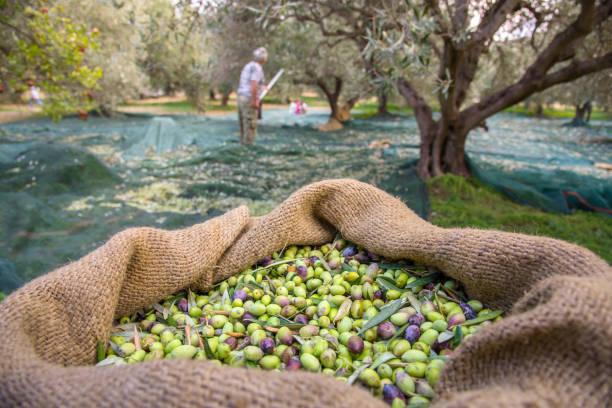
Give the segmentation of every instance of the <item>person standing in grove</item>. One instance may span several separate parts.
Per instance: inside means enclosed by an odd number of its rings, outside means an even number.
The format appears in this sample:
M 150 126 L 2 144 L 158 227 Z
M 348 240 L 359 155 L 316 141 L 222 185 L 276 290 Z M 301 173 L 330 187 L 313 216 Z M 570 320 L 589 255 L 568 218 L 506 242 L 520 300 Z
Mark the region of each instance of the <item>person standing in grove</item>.
M 240 76 L 239 86 L 237 91 L 239 120 L 240 124 L 240 143 L 244 145 L 252 145 L 257 131 L 258 108 L 260 103 L 260 95 L 265 90 L 263 66 L 267 60 L 267 50 L 263 47 L 259 47 L 253 53 L 254 60 L 247 63 L 243 69 Z
M 40 99 L 40 88 L 39 88 L 31 81 L 29 82 L 30 88 L 30 94 L 29 105 L 31 109 L 33 107 L 33 103 L 34 101 L 39 105 L 43 105 L 42 101 Z

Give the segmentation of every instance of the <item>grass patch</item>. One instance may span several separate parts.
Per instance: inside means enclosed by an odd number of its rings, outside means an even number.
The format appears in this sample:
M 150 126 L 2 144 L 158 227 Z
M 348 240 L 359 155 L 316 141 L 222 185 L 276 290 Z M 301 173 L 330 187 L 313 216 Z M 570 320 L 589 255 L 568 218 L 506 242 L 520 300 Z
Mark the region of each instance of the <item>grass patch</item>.
M 452 175 L 445 175 L 431 179 L 427 183 L 431 204 L 430 221 L 436 225 L 449 228 L 464 227 L 491 229 L 557 238 L 586 247 L 612 264 L 612 223 L 610 218 L 600 214 L 579 210 L 571 215 L 548 213 L 516 203 L 497 191 L 485 186 L 474 178 L 467 179 Z
M 216 102 L 214 103 L 207 103 L 205 107 L 206 111 L 229 111 L 227 112 L 236 111 L 237 109 L 236 105 L 231 105 L 229 104 L 225 106 L 222 106 L 220 102 Z
M 566 118 L 570 119 L 574 118 L 575 112 L 574 108 L 561 109 L 543 108 L 543 117 L 548 118 Z M 535 107 L 533 108 L 527 109 L 522 106 L 514 106 L 509 108 L 505 109 L 505 112 L 515 113 L 524 115 L 529 116 L 535 117 Z M 612 120 L 612 114 L 607 112 L 602 111 L 597 109 L 594 109 L 591 115 L 591 119 L 596 120 Z
M 142 102 L 134 103 L 129 103 L 122 106 L 146 106 L 163 108 L 169 111 L 180 111 L 184 112 L 191 111 L 197 112 L 197 108 L 191 104 L 188 100 L 182 100 L 178 101 L 158 102 L 152 102 L 140 103 Z
M 377 114 L 378 110 L 378 102 L 367 102 L 355 105 L 354 109 L 360 112 L 353 115 L 354 117 L 362 119 L 366 119 L 371 117 Z M 414 114 L 412 108 L 408 107 L 401 107 L 397 105 L 391 103 L 387 105 L 388 113 L 395 114 Z
M 326 99 L 316 96 L 301 96 L 300 99 L 301 101 L 306 103 L 308 107 L 329 107 L 329 104 Z M 266 95 L 263 100 L 264 105 L 266 104 L 289 105 L 284 102 L 280 97 L 274 96 Z
M 162 102 L 151 102 L 141 103 L 141 102 L 125 104 L 122 106 L 142 106 L 162 108 L 170 112 L 191 112 L 195 113 L 199 112 L 198 108 L 185 99 L 186 100 Z M 211 101 L 206 104 L 205 109 L 212 111 L 236 111 L 236 105 L 230 105 L 222 106 L 220 101 Z

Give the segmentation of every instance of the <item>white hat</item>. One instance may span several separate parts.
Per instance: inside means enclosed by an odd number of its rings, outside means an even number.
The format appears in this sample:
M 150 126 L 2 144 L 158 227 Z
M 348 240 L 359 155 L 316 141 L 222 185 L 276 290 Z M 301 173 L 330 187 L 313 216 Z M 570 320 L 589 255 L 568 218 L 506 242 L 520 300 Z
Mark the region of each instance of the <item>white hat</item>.
M 253 53 L 253 55 L 256 61 L 261 61 L 266 60 L 268 55 L 267 50 L 263 47 L 258 47 Z

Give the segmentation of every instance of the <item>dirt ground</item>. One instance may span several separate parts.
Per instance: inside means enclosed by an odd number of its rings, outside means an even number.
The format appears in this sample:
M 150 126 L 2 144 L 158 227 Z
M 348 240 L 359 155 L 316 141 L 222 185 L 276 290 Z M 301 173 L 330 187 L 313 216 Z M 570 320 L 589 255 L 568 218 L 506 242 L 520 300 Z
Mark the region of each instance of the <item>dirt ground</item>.
M 184 114 L 198 114 L 197 112 L 191 111 L 179 111 L 166 108 L 168 107 L 151 105 L 156 103 L 179 102 L 185 99 L 185 96 L 180 94 L 173 96 L 165 96 L 157 98 L 150 98 L 134 101 L 129 101 L 130 106 L 122 106 L 117 108 L 118 111 L 129 113 L 148 113 L 160 115 L 169 114 L 173 114 L 177 115 Z M 5 104 L 0 106 L 0 124 L 23 120 L 40 115 L 41 109 L 35 105 L 32 109 L 26 104 Z M 217 116 L 231 114 L 233 111 L 211 109 L 199 114 L 210 116 Z M 272 109 L 287 108 L 285 105 L 269 104 L 263 104 L 264 110 Z M 235 107 L 235 99 L 230 99 L 229 105 Z
M 23 120 L 39 115 L 41 111 L 40 107 L 35 107 L 31 108 L 26 104 L 22 105 L 14 104 L 8 104 L 4 105 L 0 105 L 0 124 Z

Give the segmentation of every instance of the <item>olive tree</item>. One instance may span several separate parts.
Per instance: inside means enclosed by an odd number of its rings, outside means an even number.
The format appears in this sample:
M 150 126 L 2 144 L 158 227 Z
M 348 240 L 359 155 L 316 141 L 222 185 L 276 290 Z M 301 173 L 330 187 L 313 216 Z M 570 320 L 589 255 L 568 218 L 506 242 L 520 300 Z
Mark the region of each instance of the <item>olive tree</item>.
M 193 103 L 200 108 L 204 109 L 204 99 L 208 94 L 210 86 L 210 64 L 209 57 L 210 39 L 205 22 L 206 0 L 193 1 L 185 0 L 176 1 L 166 0 L 151 0 L 143 10 L 144 14 L 143 22 L 139 30 L 141 36 L 142 54 L 139 60 L 140 66 L 148 76 L 153 87 L 162 90 L 169 95 L 181 90 L 184 91 Z
M 594 53 L 584 47 L 587 40 L 598 35 L 610 21 L 612 1 L 582 0 L 577 2 L 522 0 L 386 0 L 307 0 L 299 3 L 285 0 L 258 1 L 258 9 L 266 20 L 275 21 L 290 18 L 318 25 L 323 35 L 331 39 L 350 39 L 359 47 L 369 74 L 381 82 L 390 82 L 413 109 L 421 135 L 420 158 L 417 168 L 421 177 L 427 178 L 448 172 L 468 176 L 469 171 L 465 158 L 465 145 L 469 132 L 483 123 L 486 118 L 541 91 L 612 67 L 612 45 L 610 41 Z M 483 61 L 493 46 L 520 37 L 533 38 L 534 56 L 524 68 L 517 72 L 517 79 L 500 84 L 485 94 L 475 94 L 473 87 Z M 431 101 L 425 93 L 431 88 L 437 99 Z M 441 115 L 436 119 L 432 111 L 437 104 Z
M 366 79 L 364 66 L 358 50 L 354 43 L 345 41 L 329 43 L 314 24 L 288 21 L 278 27 L 278 37 L 281 41 L 275 41 L 272 48 L 279 64 L 285 68 L 287 73 L 287 80 L 295 84 L 306 85 L 317 90 L 327 101 L 331 110 L 328 123 L 320 127 L 321 130 L 336 130 L 342 128 L 342 123 L 350 118 L 350 110 L 361 96 L 370 91 L 371 87 Z
M 62 115 L 90 105 L 91 91 L 96 88 L 103 71 L 97 66 L 88 64 L 87 56 L 98 49 L 98 30 L 94 27 L 87 27 L 80 22 L 71 18 L 68 9 L 42 0 L 0 0 L 0 85 L 14 94 L 19 94 L 27 90 L 27 84 L 33 84 L 42 89 L 45 94 L 43 110 L 57 119 Z
M 136 99 L 142 95 L 151 92 L 148 77 L 139 66 L 138 62 L 143 54 L 140 32 L 145 23 L 145 11 L 150 7 L 137 0 L 126 0 L 121 3 L 101 2 L 83 2 L 79 0 L 55 0 L 57 4 L 70 12 L 72 18 L 85 26 L 94 28 L 99 32 L 97 51 L 86 54 L 86 59 L 91 65 L 101 67 L 102 75 L 98 82 L 99 86 L 92 92 L 92 103 L 104 114 L 109 115 L 113 113 L 117 105 L 131 99 Z
M 370 91 L 372 87 L 365 79 L 365 67 L 355 42 L 344 39 L 337 41 L 329 41 L 320 31 L 317 24 L 290 19 L 285 21 L 278 19 L 268 24 L 261 24 L 260 14 L 255 7 L 257 1 L 230 1 L 225 3 L 223 11 L 226 19 L 223 30 L 222 41 L 217 63 L 222 66 L 226 76 L 234 77 L 236 82 L 242 67 L 249 59 L 244 57 L 250 55 L 257 39 L 257 45 L 265 45 L 268 49 L 270 56 L 266 69 L 274 72 L 281 67 L 286 70 L 282 82 L 287 92 L 287 84 L 294 87 L 307 86 L 317 90 L 328 101 L 331 112 L 328 123 L 320 127 L 321 130 L 332 130 L 342 128 L 342 123 L 350 117 L 350 109 L 362 95 Z

